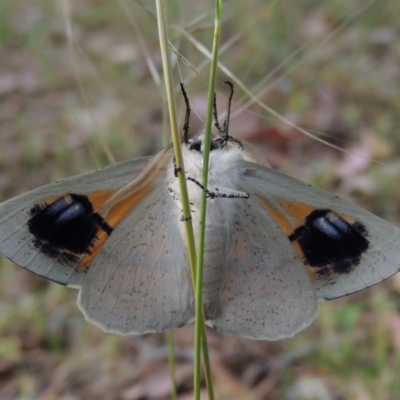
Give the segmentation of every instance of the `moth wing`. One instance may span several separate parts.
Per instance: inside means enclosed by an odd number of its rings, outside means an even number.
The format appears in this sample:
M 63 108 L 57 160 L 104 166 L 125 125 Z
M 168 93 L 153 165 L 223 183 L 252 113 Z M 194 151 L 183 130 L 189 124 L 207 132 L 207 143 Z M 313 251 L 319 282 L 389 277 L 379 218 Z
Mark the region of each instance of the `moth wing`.
M 285 235 L 265 209 L 252 196 L 248 199 L 240 200 L 236 199 L 234 219 L 230 221 L 231 243 L 228 249 L 223 282 L 220 293 L 220 313 L 217 318 L 207 322 L 211 326 L 224 332 L 243 337 L 260 340 L 276 340 L 292 336 L 309 325 L 316 318 L 319 308 L 314 289 L 301 261 Z M 242 187 L 248 191 L 247 185 Z
M 400 270 L 400 229 L 358 206 L 350 202 L 311 186 L 272 169 L 242 161 L 239 165 L 247 190 L 255 196 L 263 207 L 272 215 L 276 225 L 280 227 L 302 260 L 320 300 L 329 300 L 353 293 L 380 282 L 396 273 Z
M 193 298 L 186 246 L 179 231 L 180 215 L 178 208 L 162 183 L 146 195 L 118 225 L 101 250 L 90 267 L 80 290 L 78 304 L 87 319 L 106 331 L 125 335 L 158 332 L 182 326 L 193 320 Z
M 94 171 L 40 187 L 27 193 L 18 196 L 0 204 L 0 252 L 17 264 L 39 275 L 64 285 L 79 286 L 86 275 L 85 271 L 78 271 L 74 266 L 68 265 L 55 257 L 48 257 L 34 244 L 35 238 L 29 231 L 28 222 L 32 217 L 32 209 L 44 199 L 55 199 L 73 193 L 90 196 L 94 193 L 102 194 L 114 192 L 122 187 L 135 178 L 148 162 L 150 158 L 146 157 L 113 165 Z

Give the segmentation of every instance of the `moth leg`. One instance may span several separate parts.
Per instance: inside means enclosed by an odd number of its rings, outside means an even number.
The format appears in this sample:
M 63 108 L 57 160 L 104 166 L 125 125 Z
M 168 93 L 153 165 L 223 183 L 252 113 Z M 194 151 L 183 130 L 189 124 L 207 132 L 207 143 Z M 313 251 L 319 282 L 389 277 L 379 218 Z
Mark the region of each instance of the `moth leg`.
M 207 194 L 207 198 L 213 199 L 218 198 L 242 198 L 247 199 L 250 197 L 249 193 L 245 192 L 238 191 L 230 189 L 226 189 L 226 191 L 221 191 L 217 188 L 213 189 L 216 191 L 211 191 L 206 188 L 199 182 L 195 179 L 187 176 L 187 180 L 194 182 L 197 185 Z

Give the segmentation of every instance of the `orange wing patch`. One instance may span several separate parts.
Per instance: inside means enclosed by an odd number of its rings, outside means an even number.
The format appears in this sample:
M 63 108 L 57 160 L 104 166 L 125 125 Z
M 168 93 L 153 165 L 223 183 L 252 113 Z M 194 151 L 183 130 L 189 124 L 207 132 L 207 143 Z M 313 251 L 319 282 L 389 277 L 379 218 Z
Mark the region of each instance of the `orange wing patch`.
M 298 226 L 292 228 L 294 229 L 303 224 L 307 217 L 314 211 L 315 211 L 315 207 L 310 206 L 303 203 L 296 202 L 287 200 L 287 199 L 280 198 L 279 203 L 285 213 L 291 217 L 298 222 Z
M 264 198 L 256 196 L 258 200 L 261 204 L 272 217 L 288 238 L 293 234 L 294 228 L 289 220 L 283 212 L 279 209 L 269 202 Z M 307 272 L 312 280 L 316 279 L 313 269 L 308 265 L 305 255 L 298 241 L 290 241 L 296 252 L 305 265 Z M 289 215 L 293 216 L 297 210 L 297 216 L 304 215 L 307 209 L 307 206 L 297 202 L 298 206 L 296 208 L 294 204 L 290 208 L 291 212 Z
M 87 197 L 91 204 L 94 211 L 98 210 L 104 205 L 106 201 L 110 199 L 112 195 L 114 195 L 116 191 L 113 191 L 110 190 L 106 191 L 102 191 L 90 193 Z
M 121 201 L 115 204 L 105 213 L 101 212 L 100 214 L 103 218 L 107 225 L 114 229 L 118 224 L 137 204 L 149 191 L 151 187 L 143 187 L 138 191 L 131 194 Z M 110 235 L 104 230 L 99 230 L 96 236 L 92 242 L 89 249 L 80 261 L 78 269 L 83 270 L 87 270 L 107 240 Z M 105 195 L 103 191 L 99 193 L 90 194 L 89 199 L 93 200 L 93 204 L 98 204 L 99 209 L 110 197 Z M 100 199 L 104 202 L 101 204 L 99 203 Z

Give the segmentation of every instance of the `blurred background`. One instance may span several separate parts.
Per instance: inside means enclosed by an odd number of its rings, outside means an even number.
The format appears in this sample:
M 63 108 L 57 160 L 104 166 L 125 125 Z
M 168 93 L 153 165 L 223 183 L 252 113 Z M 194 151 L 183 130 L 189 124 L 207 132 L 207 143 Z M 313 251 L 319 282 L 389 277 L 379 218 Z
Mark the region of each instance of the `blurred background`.
M 395 224 L 400 224 L 400 111 L 400 30 L 398 19 L 400 4 L 397 0 L 363 1 L 292 1 L 225 1 L 217 95 L 220 114 L 224 111 L 229 90 L 222 83 L 229 78 L 235 85 L 231 134 L 253 143 L 272 166 L 314 185 L 351 200 Z M 169 129 L 161 87 L 161 62 L 153 2 L 138 1 L 66 0 L 3 0 L 0 4 L 0 201 L 38 186 L 108 164 L 156 152 L 163 146 L 163 134 Z M 170 398 L 170 385 L 164 334 L 126 337 L 107 334 L 86 322 L 75 304 L 77 292 L 39 278 L 0 256 L 0 399 L 114 399 L 129 400 Z M 394 278 L 362 292 L 321 305 L 321 314 L 312 326 L 291 339 L 274 342 L 256 342 L 207 331 L 217 399 L 361 399 L 398 399 L 400 391 L 400 276 Z M 177 85 L 184 80 L 192 107 L 191 134 L 201 131 L 205 115 L 209 61 L 207 55 L 212 43 L 214 5 L 213 1 L 166 1 L 172 43 L 175 49 L 175 81 L 181 122 L 185 108 Z M 193 327 L 189 326 L 174 331 L 179 399 L 192 399 Z M 309 137 L 293 128 L 293 124 L 342 149 L 338 150 Z M 280 117 L 274 116 L 266 110 L 271 107 Z

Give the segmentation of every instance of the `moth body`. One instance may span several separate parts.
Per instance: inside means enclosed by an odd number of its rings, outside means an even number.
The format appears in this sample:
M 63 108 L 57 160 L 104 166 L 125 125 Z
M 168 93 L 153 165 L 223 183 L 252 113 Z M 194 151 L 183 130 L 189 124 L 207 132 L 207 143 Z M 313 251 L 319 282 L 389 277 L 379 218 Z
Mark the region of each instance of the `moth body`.
M 213 319 L 220 315 L 220 292 L 225 271 L 227 253 L 232 239 L 230 227 L 230 222 L 236 209 L 237 201 L 246 201 L 246 199 L 216 197 L 208 199 L 207 204 L 203 276 L 203 304 L 206 318 Z M 217 195 L 223 195 L 230 196 L 237 193 L 246 194 L 238 190 L 239 180 L 239 175 L 235 166 L 238 160 L 242 158 L 242 151 L 239 147 L 227 148 L 221 148 L 217 141 L 213 140 L 209 163 L 208 190 Z M 198 239 L 198 232 L 200 224 L 200 200 L 204 190 L 199 184 L 202 180 L 203 150 L 204 138 L 202 134 L 201 136 L 182 146 L 183 155 L 185 162 L 185 171 L 187 178 L 192 178 L 187 182 L 189 196 L 191 204 L 191 215 L 196 239 Z M 171 168 L 168 174 L 169 185 L 175 194 L 179 196 L 179 184 Z M 187 240 L 183 222 L 180 226 L 180 232 L 182 239 Z M 190 146 L 194 142 L 200 146 Z M 179 201 L 176 206 L 179 208 Z

